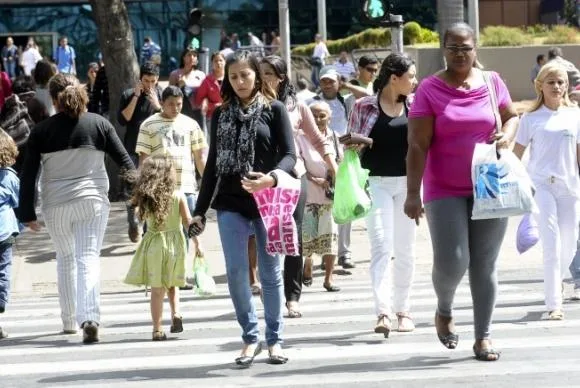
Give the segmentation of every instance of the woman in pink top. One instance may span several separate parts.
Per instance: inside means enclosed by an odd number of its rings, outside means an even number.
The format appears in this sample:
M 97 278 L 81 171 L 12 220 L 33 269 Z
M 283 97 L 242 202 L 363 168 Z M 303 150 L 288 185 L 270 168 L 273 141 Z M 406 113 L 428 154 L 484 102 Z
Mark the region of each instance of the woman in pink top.
M 333 145 L 320 134 L 310 110 L 304 103 L 297 101 L 295 91 L 289 81 L 287 64 L 280 56 L 268 56 L 262 59 L 261 66 L 262 79 L 269 84 L 272 89 L 276 91 L 278 99 L 286 104 L 294 131 L 295 144 L 300 129 L 305 135 L 326 163 L 334 177 L 337 167 L 334 157 Z M 301 179 L 301 196 L 294 214 L 300 241 L 300 254 L 296 256 L 286 256 L 284 266 L 284 288 L 289 317 L 296 318 L 301 316 L 298 305 L 302 289 L 302 283 L 308 286 L 312 283 L 312 274 L 307 272 L 307 276 L 303 274 L 302 239 L 302 222 L 306 200 L 307 186 L 306 170 L 302 159 L 298 157 L 294 172 L 295 176 Z
M 1 111 L 4 105 L 6 98 L 7 98 L 12 95 L 12 83 L 7 73 L 2 71 L 0 71 L 0 111 Z
M 518 120 L 506 86 L 497 73 L 491 73 L 491 80 L 496 93 L 502 122 L 502 132 L 495 134 L 496 123 L 490 95 L 481 70 L 477 68 L 474 32 L 466 23 L 457 23 L 444 34 L 444 46 L 447 68 L 422 81 L 418 88 L 409 115 L 409 146 L 407 160 L 407 196 L 404 212 L 418 223 L 423 211 L 420 189 L 423 180 L 424 201 L 434 254 L 432 279 L 438 300 L 435 325 L 439 339 L 448 349 L 455 349 L 459 338 L 455 331 L 452 310 L 454 296 L 459 283 L 468 269 L 473 302 L 475 335 L 474 354 L 478 360 L 491 361 L 499 360 L 499 353 L 491 346 L 490 329 L 497 291 L 496 262 L 507 225 L 507 219 L 471 220 L 473 202 L 471 176 L 471 160 L 476 143 L 488 143 L 496 139 L 498 147 L 508 148 L 514 139 Z

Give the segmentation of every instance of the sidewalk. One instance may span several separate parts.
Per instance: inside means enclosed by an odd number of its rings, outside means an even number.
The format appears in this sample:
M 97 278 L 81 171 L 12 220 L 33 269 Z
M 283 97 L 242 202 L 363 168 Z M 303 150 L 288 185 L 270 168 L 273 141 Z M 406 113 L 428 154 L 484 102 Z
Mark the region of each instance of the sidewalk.
M 20 295 L 57 294 L 55 256 L 52 243 L 44 228 L 41 232 L 35 233 L 27 230 L 17 239 L 12 274 L 12 293 Z M 123 283 L 123 279 L 129 267 L 136 245 L 128 240 L 125 207 L 123 203 L 113 203 L 101 256 L 101 278 L 102 292 L 114 292 L 135 289 Z M 515 247 L 515 236 L 519 218 L 512 218 L 504 242 L 499 266 L 500 270 L 511 269 L 518 269 L 529 274 L 529 276 L 541 279 L 542 275 L 541 251 L 538 246 L 520 257 Z M 226 283 L 223 255 L 213 212 L 208 215 L 207 229 L 200 238 L 213 276 L 218 283 Z M 351 239 L 351 246 L 354 261 L 367 268 L 359 271 L 368 271 L 370 253 L 364 220 L 359 220 L 354 223 Z M 417 273 L 430 273 L 432 259 L 432 249 L 426 221 L 422 220 L 417 235 L 417 260 L 416 269 Z M 187 264 L 190 269 L 193 261 L 189 260 Z

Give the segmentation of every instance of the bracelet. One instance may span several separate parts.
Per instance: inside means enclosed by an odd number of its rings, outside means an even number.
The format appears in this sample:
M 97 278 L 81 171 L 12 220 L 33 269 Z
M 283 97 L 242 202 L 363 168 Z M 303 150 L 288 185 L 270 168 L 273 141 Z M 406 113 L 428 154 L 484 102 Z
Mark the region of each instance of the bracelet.
M 278 178 L 276 173 L 275 172 L 271 172 L 267 175 L 269 175 L 274 179 L 274 183 L 272 187 L 276 187 L 278 183 Z

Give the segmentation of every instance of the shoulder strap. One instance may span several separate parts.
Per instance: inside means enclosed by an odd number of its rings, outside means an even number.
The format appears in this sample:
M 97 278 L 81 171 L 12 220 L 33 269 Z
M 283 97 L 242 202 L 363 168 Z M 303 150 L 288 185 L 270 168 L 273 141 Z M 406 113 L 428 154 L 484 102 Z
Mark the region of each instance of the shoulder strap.
M 492 80 L 491 72 L 487 71 L 482 71 L 483 77 L 487 86 L 491 102 L 491 105 L 495 119 L 496 123 L 496 133 L 501 132 L 502 125 L 501 118 L 498 105 L 497 95 L 494 83 Z
M 332 131 L 333 140 L 336 156 L 335 154 L 335 159 L 338 164 L 340 157 L 339 153 L 338 144 L 336 136 L 336 134 L 333 130 L 329 128 L 330 131 Z

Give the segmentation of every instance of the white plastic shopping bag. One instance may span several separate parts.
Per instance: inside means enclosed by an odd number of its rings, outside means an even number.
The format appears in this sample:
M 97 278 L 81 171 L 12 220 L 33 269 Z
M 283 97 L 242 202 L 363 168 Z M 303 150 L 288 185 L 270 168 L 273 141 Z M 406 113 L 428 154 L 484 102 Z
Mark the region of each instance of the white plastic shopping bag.
M 509 150 L 505 149 L 497 150 L 495 144 L 476 144 L 472 160 L 472 178 L 474 198 L 474 203 L 472 213 L 472 220 L 483 219 L 500 218 L 537 212 L 537 207 L 533 198 L 533 185 L 522 162 Z
M 299 255 L 299 242 L 298 238 L 297 227 L 293 217 L 300 195 L 300 180 L 294 178 L 282 170 L 275 170 L 278 181 L 276 187 L 263 189 L 252 194 L 257 205 L 259 212 L 267 233 L 267 239 L 266 250 L 268 254 L 273 255 L 279 254 L 293 256 Z

